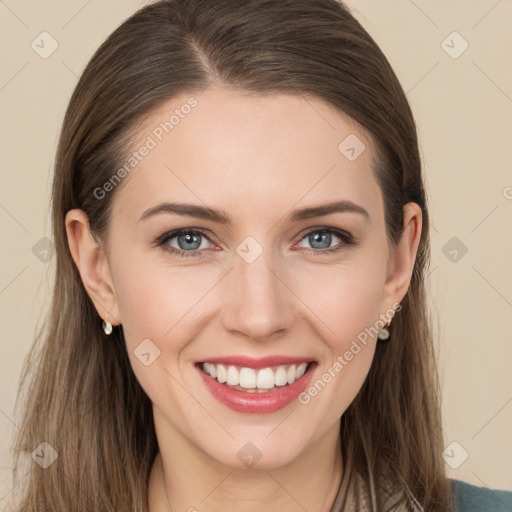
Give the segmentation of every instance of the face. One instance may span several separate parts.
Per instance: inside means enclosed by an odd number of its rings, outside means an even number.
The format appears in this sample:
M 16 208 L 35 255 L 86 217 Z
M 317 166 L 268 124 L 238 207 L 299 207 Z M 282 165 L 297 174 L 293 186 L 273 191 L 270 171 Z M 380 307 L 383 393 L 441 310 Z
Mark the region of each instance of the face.
M 374 331 L 387 322 L 378 322 L 398 298 L 387 292 L 391 255 L 386 238 L 383 199 L 372 169 L 373 143 L 363 130 L 318 99 L 283 94 L 255 95 L 218 89 L 173 98 L 141 125 L 132 147 L 137 161 L 117 187 L 108 236 L 108 260 L 115 296 L 115 312 L 123 327 L 133 371 L 153 403 L 159 440 L 181 441 L 206 456 L 233 467 L 244 467 L 243 450 L 263 453 L 259 468 L 281 467 L 296 458 L 335 426 L 360 389 L 371 365 L 377 339 Z M 211 362 L 216 378 L 208 377 L 198 363 Z M 345 201 L 348 207 L 321 211 L 322 207 Z

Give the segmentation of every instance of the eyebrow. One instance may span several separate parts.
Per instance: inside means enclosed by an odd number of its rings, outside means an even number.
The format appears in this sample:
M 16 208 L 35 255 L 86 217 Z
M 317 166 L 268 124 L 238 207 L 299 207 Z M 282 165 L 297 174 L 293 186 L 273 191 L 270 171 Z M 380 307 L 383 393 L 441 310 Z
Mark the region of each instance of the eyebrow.
M 193 217 L 208 220 L 225 225 L 231 225 L 232 221 L 228 214 L 224 211 L 203 206 L 186 203 L 169 203 L 165 202 L 159 204 L 144 211 L 137 223 L 144 220 L 161 213 L 174 214 Z M 343 200 L 336 202 L 309 207 L 297 210 L 293 213 L 290 219 L 293 222 L 319 217 L 335 213 L 355 213 L 363 215 L 368 220 L 370 220 L 370 216 L 366 209 L 361 206 L 356 204 L 349 200 Z

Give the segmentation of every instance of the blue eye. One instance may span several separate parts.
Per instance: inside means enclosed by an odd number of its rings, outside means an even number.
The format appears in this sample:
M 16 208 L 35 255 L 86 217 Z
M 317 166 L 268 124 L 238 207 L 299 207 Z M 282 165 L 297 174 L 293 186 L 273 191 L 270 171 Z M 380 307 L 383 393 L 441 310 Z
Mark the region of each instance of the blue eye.
M 165 251 L 180 257 L 204 257 L 204 251 L 200 249 L 207 249 L 203 244 L 204 240 L 211 242 L 205 231 L 188 228 L 184 228 L 165 233 L 156 239 L 155 245 L 160 247 Z M 355 238 L 350 234 L 337 229 L 329 228 L 321 228 L 315 227 L 300 235 L 299 241 L 307 239 L 312 247 L 304 249 L 308 254 L 319 255 L 323 255 L 340 251 L 350 246 L 357 245 Z M 337 246 L 331 247 L 333 236 L 342 240 Z M 177 247 L 170 244 L 175 238 Z
M 342 250 L 347 247 L 357 245 L 355 238 L 348 233 L 332 228 L 321 228 L 315 227 L 302 234 L 301 240 L 307 239 L 313 249 L 306 249 L 307 252 L 314 255 L 322 255 L 334 253 Z M 342 243 L 331 247 L 331 244 L 333 240 L 333 236 L 341 239 Z
M 203 256 L 200 251 L 202 243 L 202 239 L 209 240 L 204 231 L 186 228 L 178 230 L 172 231 L 163 235 L 156 241 L 157 245 L 162 247 L 162 249 L 173 254 L 186 257 L 191 256 Z M 174 247 L 168 244 L 172 239 L 176 239 L 178 247 Z

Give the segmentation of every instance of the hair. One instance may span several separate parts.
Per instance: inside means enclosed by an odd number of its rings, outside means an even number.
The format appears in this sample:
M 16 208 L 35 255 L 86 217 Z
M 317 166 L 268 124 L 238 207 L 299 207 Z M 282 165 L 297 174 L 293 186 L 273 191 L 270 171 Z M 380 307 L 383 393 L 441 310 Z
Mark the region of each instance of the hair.
M 342 115 L 349 116 L 369 134 L 375 146 L 374 173 L 382 192 L 388 242 L 396 246 L 403 234 L 403 205 L 415 201 L 422 209 L 422 231 L 409 288 L 390 327 L 391 340 L 377 345 L 372 365 L 362 388 L 341 418 L 341 443 L 344 456 L 349 445 L 353 448 L 355 469 L 376 482 L 378 508 L 384 502 L 383 477 L 390 473 L 405 482 L 417 501 L 430 512 L 451 510 L 452 496 L 441 455 L 443 448 L 440 391 L 425 280 L 430 261 L 429 218 L 415 123 L 404 91 L 383 52 L 346 7 L 336 0 L 160 0 L 144 7 L 121 24 L 97 49 L 78 81 L 65 114 L 57 150 L 52 191 L 52 225 L 56 256 L 56 270 L 51 307 L 43 326 L 38 329 L 32 349 L 24 363 L 17 400 L 26 388 L 21 429 L 15 444 L 15 480 L 21 455 L 29 456 L 40 443 L 47 442 L 58 452 L 57 462 L 44 469 L 31 462 L 18 511 L 147 511 L 148 476 L 158 449 L 150 399 L 142 389 L 131 368 L 121 326 L 114 327 L 113 334 L 106 340 L 99 317 L 70 255 L 64 220 L 69 209 L 80 208 L 87 214 L 92 235 L 106 240 L 113 199 L 119 187 L 98 200 L 93 191 L 109 180 L 125 159 L 138 127 L 155 109 L 179 94 L 202 92 L 214 82 L 230 89 L 261 94 L 283 93 L 307 95 L 324 101 Z

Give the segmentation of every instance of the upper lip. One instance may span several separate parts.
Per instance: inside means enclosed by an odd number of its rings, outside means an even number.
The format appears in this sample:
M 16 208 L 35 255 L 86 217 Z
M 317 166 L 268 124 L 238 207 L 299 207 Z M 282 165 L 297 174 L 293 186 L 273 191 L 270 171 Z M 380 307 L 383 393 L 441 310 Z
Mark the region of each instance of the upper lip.
M 307 357 L 303 357 L 281 356 L 278 355 L 274 356 L 269 356 L 261 358 L 254 358 L 246 356 L 231 356 L 208 358 L 201 361 L 201 362 L 206 362 L 214 364 L 225 364 L 235 366 L 245 367 L 257 369 L 288 364 L 297 364 L 313 362 L 313 359 Z

